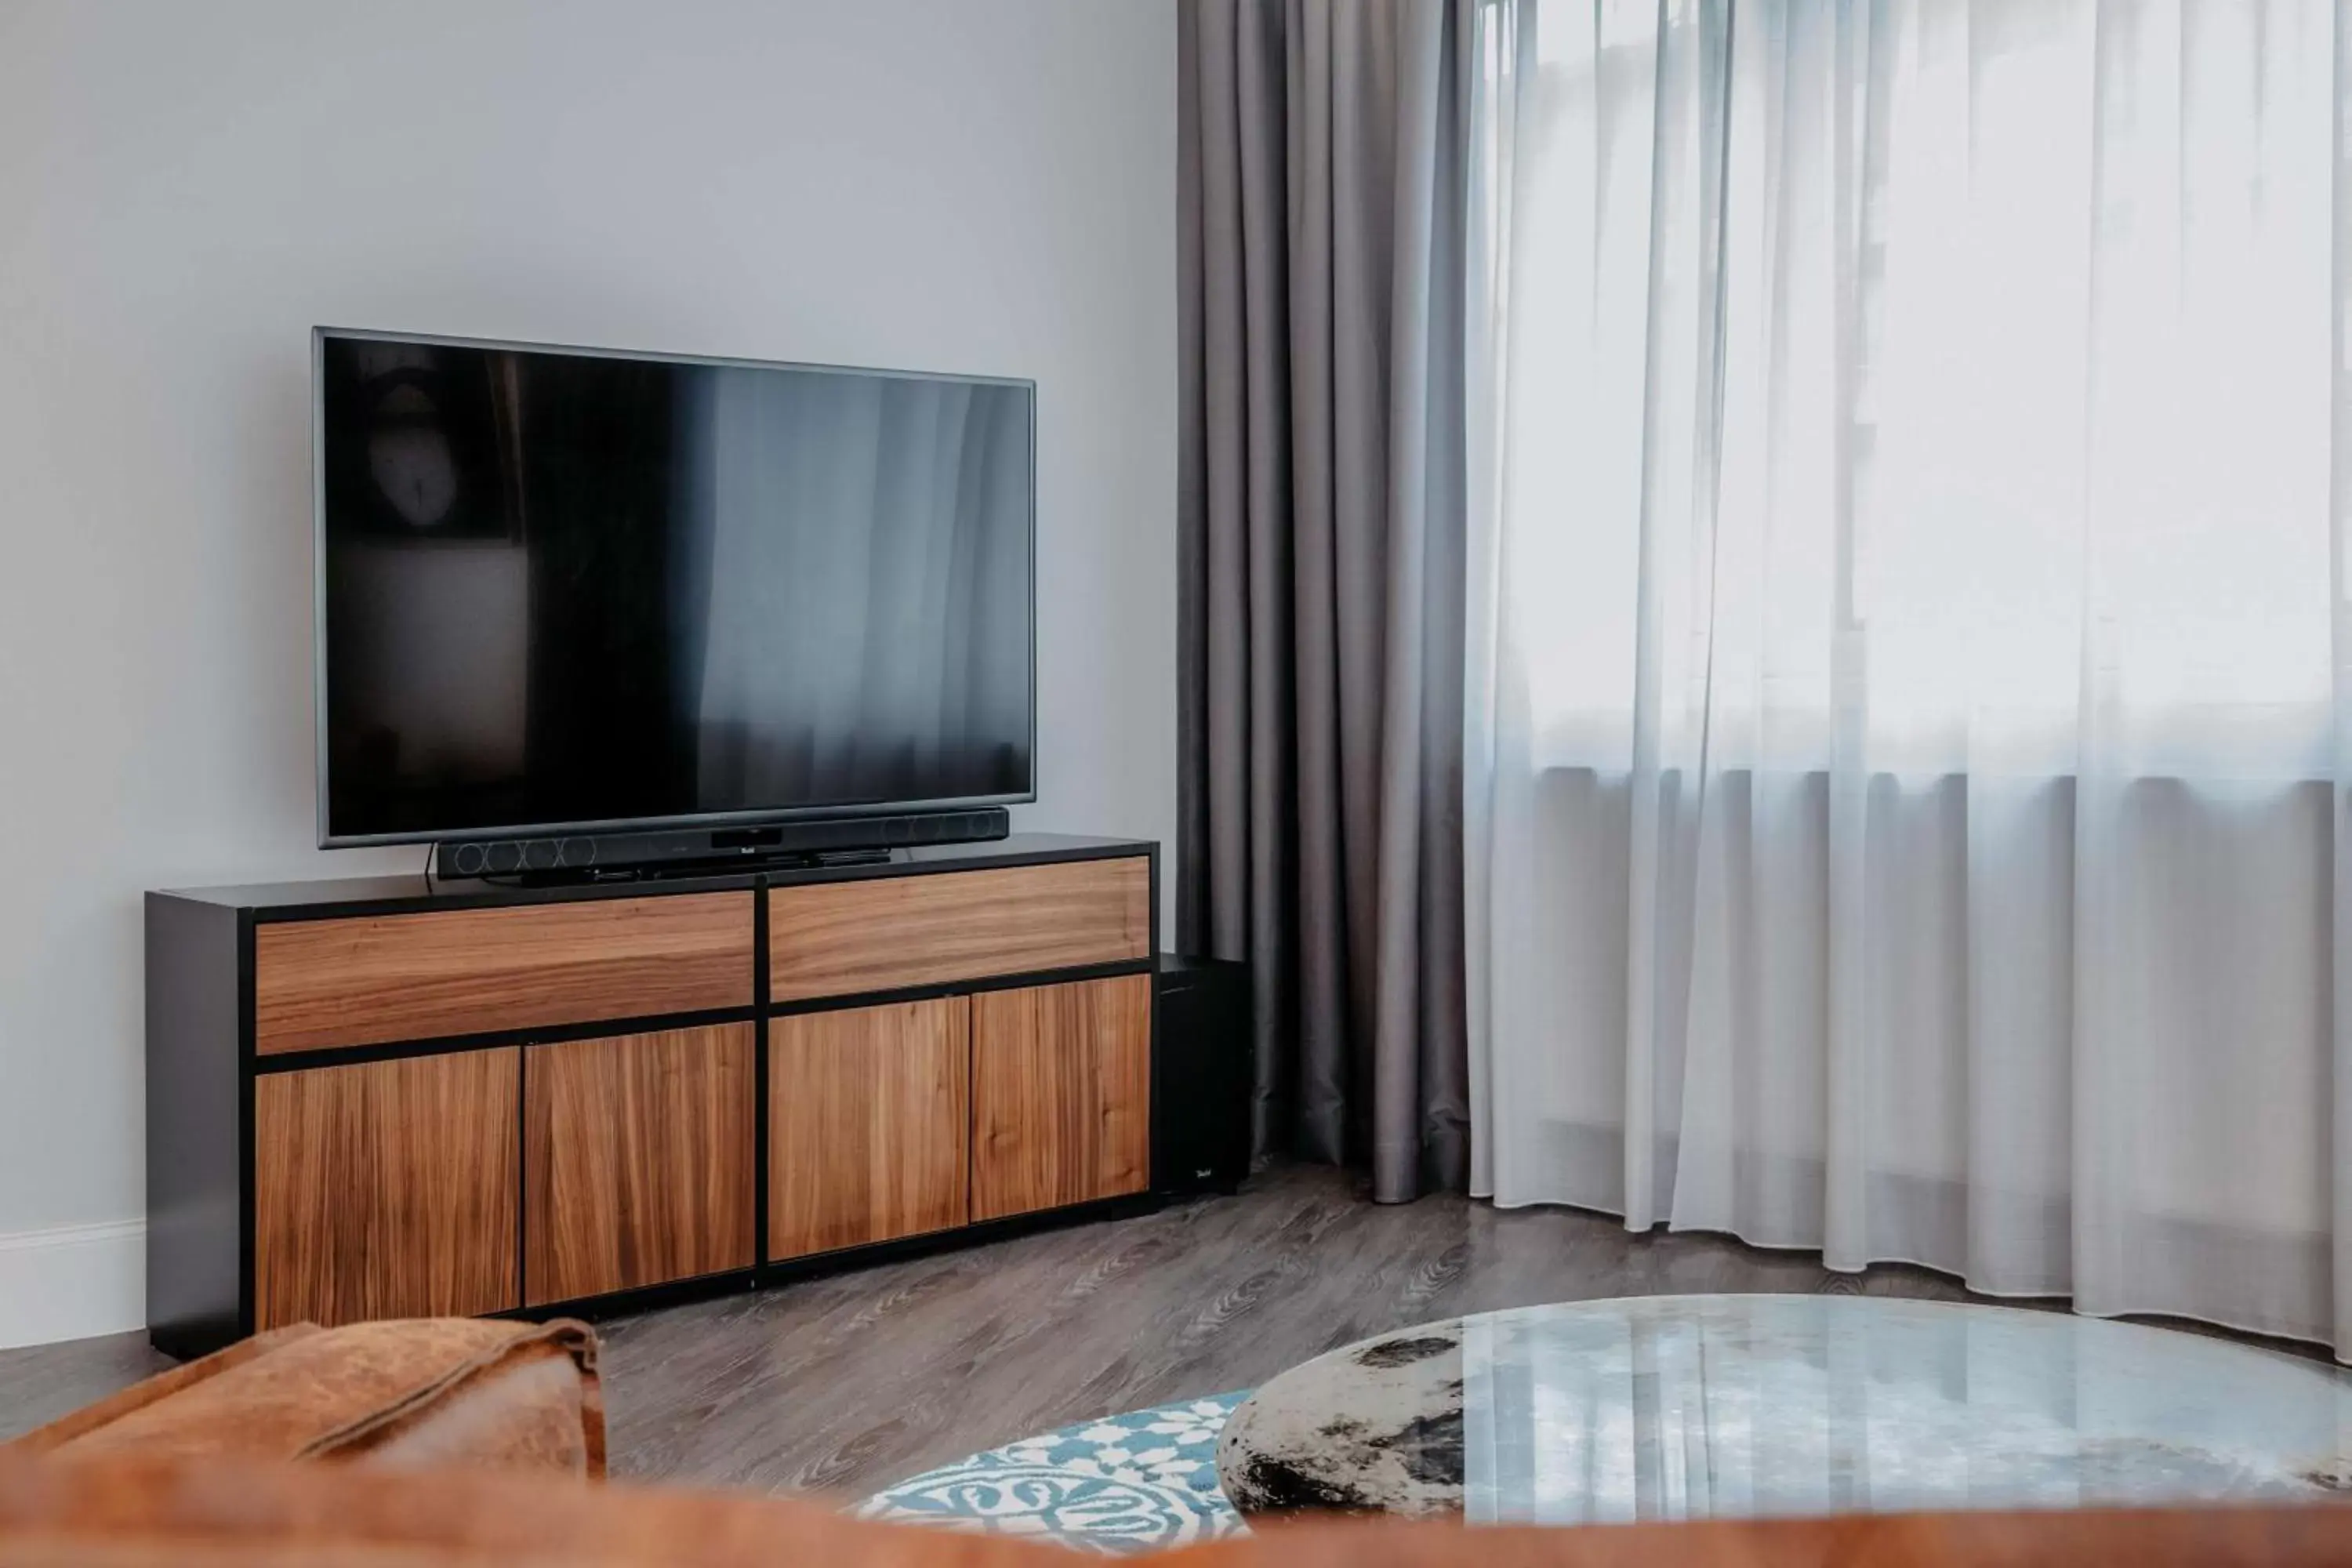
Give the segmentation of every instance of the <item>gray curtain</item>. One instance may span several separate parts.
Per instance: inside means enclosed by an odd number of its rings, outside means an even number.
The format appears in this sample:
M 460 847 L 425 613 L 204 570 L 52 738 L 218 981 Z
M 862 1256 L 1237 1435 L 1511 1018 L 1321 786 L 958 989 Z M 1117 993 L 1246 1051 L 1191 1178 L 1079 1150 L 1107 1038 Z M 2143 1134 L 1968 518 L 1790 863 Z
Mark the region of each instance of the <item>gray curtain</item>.
M 1255 984 L 1257 1148 L 1369 1165 L 1381 1202 L 1464 1184 L 1468 1162 L 1460 853 L 1464 536 L 1463 260 L 1468 5 L 1444 0 L 1180 0 L 1182 348 L 1180 936 L 1193 952 L 1249 961 Z

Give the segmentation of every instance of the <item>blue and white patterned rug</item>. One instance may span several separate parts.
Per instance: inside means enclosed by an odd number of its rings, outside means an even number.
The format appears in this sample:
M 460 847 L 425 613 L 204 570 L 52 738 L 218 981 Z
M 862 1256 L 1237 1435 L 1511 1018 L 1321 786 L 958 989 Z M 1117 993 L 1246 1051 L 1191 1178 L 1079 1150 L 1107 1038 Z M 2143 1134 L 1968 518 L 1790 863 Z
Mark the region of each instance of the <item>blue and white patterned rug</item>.
M 1045 1539 L 1068 1546 L 1114 1554 L 1169 1548 L 1240 1533 L 1243 1521 L 1218 1489 L 1213 1458 L 1216 1439 L 1232 1411 L 1247 1394 L 1244 1391 L 1082 1423 L 1013 1443 L 909 1479 L 877 1494 L 856 1510 L 862 1518 Z

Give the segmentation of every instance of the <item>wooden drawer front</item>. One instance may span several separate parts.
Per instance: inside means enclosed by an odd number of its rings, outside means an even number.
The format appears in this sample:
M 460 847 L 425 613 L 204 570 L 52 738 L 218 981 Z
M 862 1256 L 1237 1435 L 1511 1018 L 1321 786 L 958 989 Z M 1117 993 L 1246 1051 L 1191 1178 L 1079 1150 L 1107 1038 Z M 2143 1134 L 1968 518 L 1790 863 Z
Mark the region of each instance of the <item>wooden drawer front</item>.
M 478 1315 L 518 1306 L 517 1225 L 519 1050 L 507 1047 L 264 1075 L 255 1081 L 254 1181 L 255 1326 L 257 1331 L 305 1321 L 329 1325 L 383 1318 Z
M 255 1042 L 265 1054 L 742 1006 L 753 1000 L 753 894 L 730 892 L 553 903 L 357 919 L 262 924 L 255 931 Z
M 778 1001 L 864 993 L 1145 958 L 1150 951 L 1150 861 L 1137 857 L 971 871 L 936 873 L 779 889 L 770 891 L 771 994 Z
M 971 1215 L 973 1222 L 1144 1191 L 1150 1182 L 1150 977 L 1137 975 L 1072 984 L 980 993 L 971 997 L 973 1133 Z
M 769 1258 L 790 1258 L 962 1226 L 968 1218 L 969 1087 L 969 1001 L 953 997 L 785 1016 L 771 1023 Z
M 530 1047 L 524 1061 L 525 1302 L 536 1306 L 748 1267 L 753 1262 L 755 1191 L 755 1025 L 748 1022 Z

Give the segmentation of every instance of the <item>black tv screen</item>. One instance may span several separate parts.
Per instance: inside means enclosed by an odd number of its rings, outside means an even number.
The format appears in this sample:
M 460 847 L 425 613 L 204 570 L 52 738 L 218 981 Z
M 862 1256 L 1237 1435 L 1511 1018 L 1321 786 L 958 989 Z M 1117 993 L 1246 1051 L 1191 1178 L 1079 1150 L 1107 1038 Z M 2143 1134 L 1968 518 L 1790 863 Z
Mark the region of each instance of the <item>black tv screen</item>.
M 1033 799 L 1034 400 L 1031 383 L 527 347 L 321 330 L 316 335 L 320 842 L 325 846 L 793 817 Z

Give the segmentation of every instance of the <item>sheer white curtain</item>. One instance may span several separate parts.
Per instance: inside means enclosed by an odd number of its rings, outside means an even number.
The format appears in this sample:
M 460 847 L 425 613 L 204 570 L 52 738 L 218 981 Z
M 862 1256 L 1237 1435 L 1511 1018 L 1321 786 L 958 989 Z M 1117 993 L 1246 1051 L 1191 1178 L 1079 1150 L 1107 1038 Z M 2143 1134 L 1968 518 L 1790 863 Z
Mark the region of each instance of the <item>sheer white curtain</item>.
M 2352 1347 L 2352 952 L 2340 828 L 2352 719 L 2343 588 L 2342 173 L 2343 18 L 2327 0 L 1484 0 L 1473 269 L 1474 509 L 1468 817 L 1475 1188 L 1501 1203 L 1566 1202 L 1824 1252 L 1832 1267 L 1914 1259 L 1996 1292 L 2072 1292 L 2085 1311 L 2169 1311 Z

